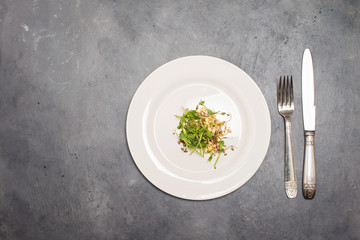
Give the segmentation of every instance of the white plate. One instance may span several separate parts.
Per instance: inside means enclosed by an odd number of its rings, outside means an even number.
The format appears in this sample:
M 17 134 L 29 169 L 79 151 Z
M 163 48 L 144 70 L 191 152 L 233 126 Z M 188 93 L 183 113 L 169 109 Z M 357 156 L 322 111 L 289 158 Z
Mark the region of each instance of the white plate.
M 129 149 L 137 166 L 146 178 L 157 187 L 167 193 L 180 198 L 195 200 L 202 200 L 216 198 L 227 194 L 237 189 L 249 180 L 255 173 L 262 163 L 268 148 L 271 131 L 271 127 L 269 110 L 265 99 L 257 85 L 246 73 L 236 66 L 226 61 L 217 58 L 205 56 L 190 56 L 177 59 L 167 63 L 155 70 L 145 79 L 136 92 L 131 102 L 128 113 L 126 126 Z M 205 100 L 206 106 L 211 109 L 229 112 L 233 115 L 229 125 L 232 132 L 225 141 L 226 145 L 236 145 L 235 151 L 227 151 L 228 155 L 220 157 L 216 170 L 213 166 L 215 161 L 208 162 L 206 158 L 182 152 L 178 143 L 178 137 L 172 134 L 178 124 L 178 120 L 173 115 L 182 115 L 182 107 L 193 109 L 200 100 Z

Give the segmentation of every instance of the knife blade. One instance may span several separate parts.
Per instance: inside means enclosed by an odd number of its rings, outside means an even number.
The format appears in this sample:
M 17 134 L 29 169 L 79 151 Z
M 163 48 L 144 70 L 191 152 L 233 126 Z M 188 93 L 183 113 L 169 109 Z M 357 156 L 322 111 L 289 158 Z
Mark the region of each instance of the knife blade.
M 304 52 L 303 56 L 302 67 L 302 97 L 303 119 L 304 126 L 305 144 L 304 162 L 303 175 L 303 192 L 304 198 L 309 199 L 313 199 L 315 195 L 316 191 L 316 181 L 315 160 L 314 147 L 315 125 L 316 110 L 315 101 L 315 97 L 314 76 L 312 56 L 310 51 L 307 47 Z

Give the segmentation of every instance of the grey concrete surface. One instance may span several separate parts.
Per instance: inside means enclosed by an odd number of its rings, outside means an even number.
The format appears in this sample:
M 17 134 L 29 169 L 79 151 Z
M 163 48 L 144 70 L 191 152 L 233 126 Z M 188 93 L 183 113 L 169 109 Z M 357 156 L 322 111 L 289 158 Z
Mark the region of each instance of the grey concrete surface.
M 0 6 L 0 239 L 360 239 L 360 115 L 359 111 L 360 75 L 360 1 L 317 0 L 293 1 L 236 0 L 216 1 L 92 0 L 63 1 L 51 0 L 1 0 Z M 188 201 L 172 197 L 159 190 L 146 180 L 136 167 L 129 152 L 125 134 L 126 113 L 131 99 L 138 86 L 154 69 L 175 58 L 199 54 L 219 57 L 237 65 L 251 76 L 263 92 L 270 108 L 272 132 L 270 146 L 263 163 L 251 180 L 238 190 L 222 198 L 206 201 Z M 303 150 L 303 137 L 301 103 L 301 64 L 302 52 L 307 46 L 312 50 L 316 80 L 317 121 L 316 148 L 318 190 L 314 201 L 305 200 L 301 194 L 294 200 L 287 199 L 283 189 L 284 132 L 282 119 L 276 109 L 276 82 L 280 75 L 293 74 L 294 80 L 296 109 L 293 119 L 293 137 L 297 174 L 301 181 Z

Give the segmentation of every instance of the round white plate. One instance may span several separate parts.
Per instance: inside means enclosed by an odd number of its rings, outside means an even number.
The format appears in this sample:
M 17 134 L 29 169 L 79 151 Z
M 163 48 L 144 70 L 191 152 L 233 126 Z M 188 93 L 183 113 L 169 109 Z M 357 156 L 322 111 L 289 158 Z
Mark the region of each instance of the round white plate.
M 177 59 L 167 63 L 155 70 L 145 79 L 137 90 L 131 102 L 128 112 L 126 129 L 128 145 L 133 158 L 138 168 L 147 179 L 157 187 L 167 193 L 180 198 L 195 200 L 202 200 L 216 198 L 227 194 L 237 189 L 249 180 L 261 165 L 267 151 L 270 139 L 271 127 L 269 110 L 265 99 L 257 85 L 246 73 L 236 66 L 226 61 L 217 58 L 206 56 L 190 56 Z M 178 124 L 178 119 L 173 115 L 182 115 L 182 106 L 185 108 L 194 109 L 200 100 L 204 100 L 207 107 L 213 110 L 229 112 L 232 114 L 232 119 L 229 123 L 232 132 L 225 141 L 226 145 L 236 145 L 235 151 L 227 150 L 228 155 L 220 157 L 215 170 L 214 166 L 214 160 L 210 161 L 195 154 L 190 155 L 181 151 L 177 135 L 172 135 Z

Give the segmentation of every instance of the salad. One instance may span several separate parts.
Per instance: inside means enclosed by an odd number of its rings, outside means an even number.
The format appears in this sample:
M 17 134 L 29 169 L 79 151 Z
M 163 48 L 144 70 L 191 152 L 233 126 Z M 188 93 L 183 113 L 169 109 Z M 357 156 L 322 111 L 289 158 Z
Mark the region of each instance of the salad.
M 181 150 L 186 153 L 190 151 L 190 155 L 196 153 L 202 157 L 208 156 L 208 161 L 212 161 L 215 156 L 216 158 L 214 165 L 214 170 L 222 153 L 225 157 L 227 155 L 226 150 L 229 149 L 234 150 L 234 146 L 227 146 L 224 141 L 226 135 L 231 133 L 231 129 L 226 125 L 231 119 L 231 114 L 226 112 L 214 111 L 205 106 L 205 101 L 201 100 L 193 111 L 182 107 L 183 111 L 183 116 L 174 115 L 179 119 L 179 123 L 175 132 L 179 138 L 178 144 L 182 144 Z M 226 121 L 221 121 L 216 117 L 220 115 L 225 115 L 230 118 Z

